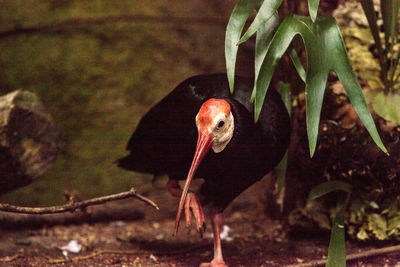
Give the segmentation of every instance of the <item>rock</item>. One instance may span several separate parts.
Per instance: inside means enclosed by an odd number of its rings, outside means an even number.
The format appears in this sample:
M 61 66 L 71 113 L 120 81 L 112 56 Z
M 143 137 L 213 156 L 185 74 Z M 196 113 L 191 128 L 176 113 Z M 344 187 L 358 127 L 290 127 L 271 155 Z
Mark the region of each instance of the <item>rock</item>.
M 58 131 L 51 118 L 37 96 L 30 92 L 22 90 L 18 90 L 0 97 L 0 194 L 5 193 L 16 188 L 29 184 L 44 174 L 54 161 L 55 161 L 59 147 L 59 136 Z

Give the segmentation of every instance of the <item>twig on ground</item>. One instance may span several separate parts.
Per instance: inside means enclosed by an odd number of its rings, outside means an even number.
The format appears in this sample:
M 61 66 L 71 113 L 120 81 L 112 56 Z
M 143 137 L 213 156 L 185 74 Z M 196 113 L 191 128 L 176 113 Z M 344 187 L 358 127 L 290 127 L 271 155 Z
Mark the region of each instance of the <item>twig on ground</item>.
M 14 254 L 16 255 L 8 256 L 0 258 L 0 262 L 10 262 L 15 260 L 20 257 L 22 256 L 19 254 Z
M 356 253 L 350 254 L 346 256 L 346 261 L 358 260 L 359 259 L 386 254 L 400 251 L 400 245 L 396 245 L 396 246 L 385 247 L 383 248 L 373 249 Z M 286 267 L 303 267 L 318 266 L 325 265 L 327 261 L 327 259 L 323 259 L 321 260 L 316 260 L 308 262 L 297 264 L 286 265 Z
M 151 200 L 137 193 L 133 187 L 128 191 L 119 193 L 111 195 L 100 197 L 78 202 L 63 205 L 59 206 L 43 207 L 24 207 L 5 204 L 0 203 L 0 211 L 29 214 L 48 214 L 68 212 L 72 212 L 78 209 L 83 209 L 89 206 L 98 205 L 103 204 L 110 201 L 120 200 L 132 197 L 134 197 L 142 201 L 158 210 L 159 208 L 157 204 Z

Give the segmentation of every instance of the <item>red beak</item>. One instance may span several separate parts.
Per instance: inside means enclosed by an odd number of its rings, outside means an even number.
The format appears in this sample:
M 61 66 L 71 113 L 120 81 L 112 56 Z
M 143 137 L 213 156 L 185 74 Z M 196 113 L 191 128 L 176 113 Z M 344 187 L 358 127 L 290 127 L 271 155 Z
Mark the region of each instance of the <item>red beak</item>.
M 206 154 L 213 145 L 213 135 L 206 130 L 198 130 L 198 137 L 197 144 L 193 160 L 189 171 L 186 180 L 181 196 L 178 208 L 175 225 L 174 235 L 176 235 L 179 227 L 179 223 L 182 211 L 190 185 L 196 171 L 202 160 Z

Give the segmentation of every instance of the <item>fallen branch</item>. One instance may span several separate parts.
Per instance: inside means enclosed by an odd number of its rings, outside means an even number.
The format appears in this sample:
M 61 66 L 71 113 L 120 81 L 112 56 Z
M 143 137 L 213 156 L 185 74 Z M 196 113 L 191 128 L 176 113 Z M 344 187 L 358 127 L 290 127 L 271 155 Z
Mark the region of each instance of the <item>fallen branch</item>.
M 22 257 L 22 255 L 18 254 L 14 254 L 16 255 L 8 256 L 0 258 L 0 262 L 11 262 L 15 260 L 20 257 Z
M 57 225 L 78 225 L 84 223 L 92 224 L 93 223 L 115 221 L 130 221 L 139 220 L 144 218 L 144 212 L 138 209 L 133 209 L 131 204 L 127 203 L 128 204 L 109 205 L 93 206 L 86 209 L 84 211 L 78 210 L 72 213 L 68 212 L 68 213 L 42 214 L 43 215 L 35 214 L 26 214 L 3 212 L 0 213 L 0 229 L 18 230 L 19 229 L 35 229 Z
M 151 200 L 137 193 L 133 186 L 129 191 L 111 195 L 107 196 L 100 197 L 78 202 L 66 204 L 66 205 L 46 207 L 25 207 L 17 206 L 6 204 L 0 204 L 0 211 L 19 213 L 28 214 L 48 214 L 68 212 L 72 212 L 78 209 L 82 210 L 89 206 L 98 205 L 103 204 L 110 201 L 120 200 L 132 197 L 134 197 L 142 201 L 158 210 L 159 209 L 158 205 Z
M 400 251 L 400 245 L 396 245 L 396 246 L 385 247 L 383 248 L 373 249 L 356 253 L 350 254 L 346 256 L 346 261 L 350 261 L 381 255 Z M 286 265 L 286 267 L 305 267 L 318 266 L 325 265 L 327 261 L 327 259 L 323 259 L 321 260 L 316 260 L 304 263 L 296 264 Z
M 190 17 L 161 17 L 142 15 L 117 15 L 115 16 L 94 17 L 84 18 L 76 18 L 59 21 L 53 21 L 49 23 L 45 23 L 29 26 L 15 26 L 10 29 L 0 32 L 0 38 L 4 38 L 9 36 L 22 34 L 43 32 L 56 31 L 62 28 L 74 26 L 84 26 L 94 24 L 99 25 L 103 24 L 120 22 L 137 23 L 170 23 L 182 25 L 194 24 L 203 25 L 215 25 L 226 26 L 226 18 L 210 17 L 200 17 L 196 18 Z

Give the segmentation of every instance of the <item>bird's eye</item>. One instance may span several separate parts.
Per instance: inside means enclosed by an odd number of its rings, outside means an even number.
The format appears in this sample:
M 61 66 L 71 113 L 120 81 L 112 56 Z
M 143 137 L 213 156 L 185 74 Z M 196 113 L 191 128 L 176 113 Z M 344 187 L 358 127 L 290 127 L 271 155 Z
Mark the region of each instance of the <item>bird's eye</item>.
M 220 121 L 217 126 L 217 128 L 220 128 L 224 126 L 224 121 Z

